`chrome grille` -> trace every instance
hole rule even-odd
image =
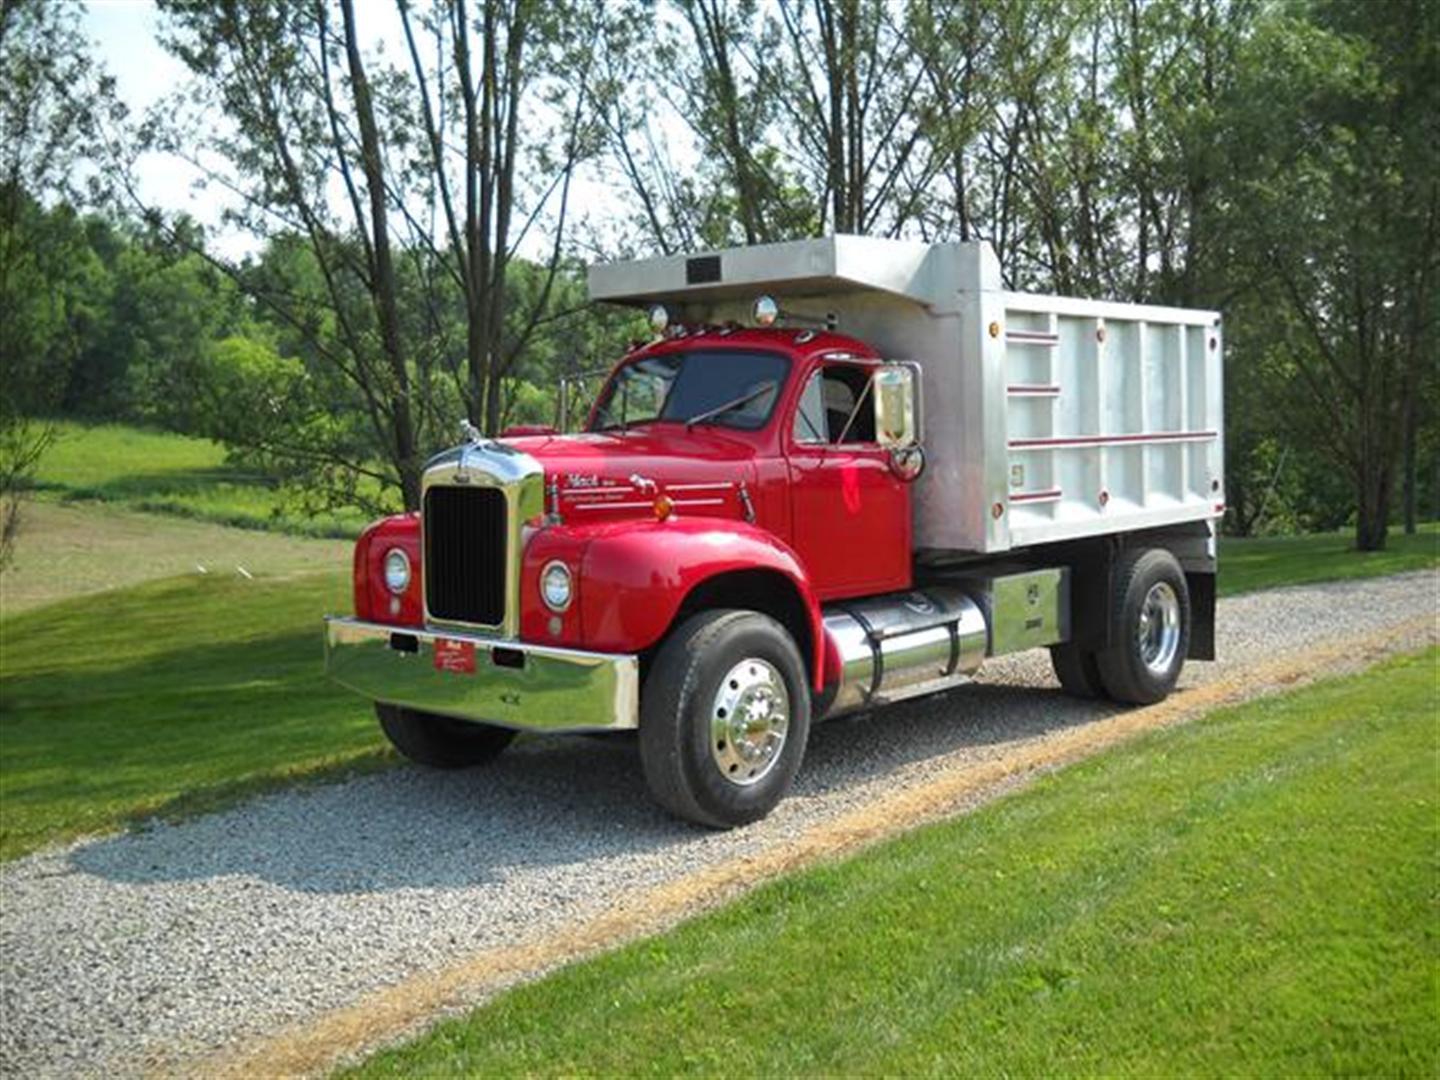
[[[507,512],[504,492],[494,488],[432,487],[425,493],[423,510],[424,570],[427,610],[434,619],[498,627],[505,619],[507,569]]]

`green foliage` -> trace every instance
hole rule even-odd
[[[247,436],[238,433],[248,424],[259,423],[284,411],[288,403],[300,394],[307,375],[303,366],[297,359],[280,357],[269,344],[249,338],[229,337],[216,343],[208,362],[196,381],[203,398],[200,408],[204,409],[195,424],[225,442],[243,442]]]
[[[1068,768],[979,811],[902,837],[850,860],[786,877],[673,931],[562,970],[350,1070],[349,1076],[797,1074],[1102,1075],[1432,1075],[1440,1065],[1434,1003],[1437,951],[1433,892],[1437,831],[1433,717],[1435,650],[1370,672],[1227,710]]]
[[[110,83],[91,74],[75,8],[33,0],[5,0],[0,5],[0,573],[7,568],[21,522],[21,494],[30,472],[53,434],[48,425],[33,418],[54,407],[83,335],[94,318],[95,298],[100,289],[94,258],[75,214],[63,203],[47,210],[40,200],[61,198],[75,192],[77,166],[94,140],[101,119],[118,117]],[[92,196],[102,187],[98,180],[92,184]]]
[[[198,254],[170,251],[138,237],[122,249],[113,268],[113,293],[108,313],[110,324],[93,353],[97,369],[111,368],[110,380],[92,388],[73,383],[67,397],[75,414],[138,420],[190,431],[198,430],[190,409],[196,369],[204,367],[217,340],[241,330],[261,333],[246,326],[236,289]]]
[[[1224,138],[1233,171],[1233,218],[1240,227],[1234,268],[1253,277],[1256,319],[1247,336],[1259,349],[1238,359],[1261,359],[1266,399],[1284,401],[1271,423],[1350,483],[1359,547],[1383,547],[1403,446],[1416,439],[1422,400],[1433,394],[1440,253],[1440,88],[1433,74],[1440,55],[1440,11],[1429,3],[1396,3],[1390,18],[1375,19],[1373,5],[1336,2],[1276,9],[1258,21],[1236,56],[1237,75]]]
[[[349,579],[344,567],[331,572],[271,580],[216,575],[165,580],[51,605],[0,621],[0,682],[0,858],[12,858],[45,843],[116,828],[150,815],[206,810],[263,787],[379,763],[382,742],[367,704],[324,679],[315,653],[319,617],[349,607]]]
[[[0,322],[0,379],[7,390],[0,408],[6,415],[33,416],[53,411],[62,404],[66,382],[86,342],[96,334],[110,289],[103,265],[90,246],[83,221],[64,203],[46,211],[27,194],[19,193],[15,217],[0,221],[0,308],[6,315]],[[11,198],[0,192],[0,200]]]

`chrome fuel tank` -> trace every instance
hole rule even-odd
[[[963,682],[980,667],[987,650],[987,627],[982,610],[964,591],[949,585],[913,589],[905,592],[826,605],[823,611],[824,627],[840,653],[841,681],[827,716],[897,701]]]

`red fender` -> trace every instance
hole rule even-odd
[[[533,534],[527,547],[521,577],[521,638],[608,652],[639,652],[656,644],[670,627],[686,598],[699,586],[721,574],[737,571],[772,571],[791,582],[804,607],[810,632],[809,650],[814,690],[821,691],[826,645],[819,604],[803,566],[795,552],[771,533],[744,522],[696,517],[653,521],[630,520],[596,524],[552,526]],[[555,558],[567,562],[576,578],[576,599],[557,625],[538,599],[540,569]]]
[[[361,619],[400,625],[420,625],[424,619],[421,597],[420,533],[419,514],[407,513],[377,520],[363,530],[356,542],[352,564],[355,614]],[[409,586],[399,597],[393,596],[384,584],[384,555],[392,548],[401,548],[410,560],[412,574]]]

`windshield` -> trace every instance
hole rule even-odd
[[[788,368],[788,360],[779,354],[741,351],[698,350],[639,359],[622,367],[605,389],[597,405],[591,431],[622,428],[657,420],[685,422],[701,418],[698,422],[755,431],[766,424],[775,405]]]

